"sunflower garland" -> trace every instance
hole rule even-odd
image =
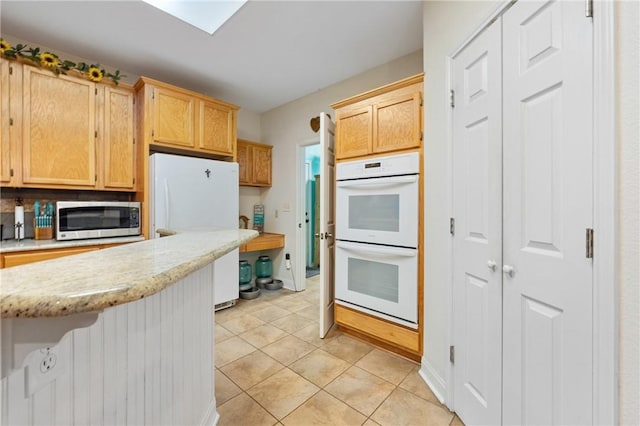
[[[83,62],[77,63],[67,60],[61,60],[56,54],[49,52],[40,52],[40,48],[31,48],[26,45],[18,44],[14,47],[2,38],[0,38],[0,55],[4,57],[12,59],[23,58],[32,62],[38,65],[49,69],[57,75],[64,74],[68,71],[73,70],[85,74],[88,79],[94,82],[101,82],[105,77],[112,80],[116,86],[122,76],[118,69],[113,73],[106,72],[99,64],[87,64]]]

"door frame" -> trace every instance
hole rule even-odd
[[[296,291],[300,291],[306,289],[306,258],[307,254],[306,245],[306,227],[302,225],[305,223],[306,197],[306,189],[302,182],[305,176],[305,149],[309,146],[320,144],[320,136],[306,139],[297,143],[296,148],[296,204],[295,217],[298,225],[296,228],[296,249],[297,257],[293,263],[294,267],[294,277]]]
[[[615,2],[593,1],[593,94],[593,141],[594,145],[593,176],[593,223],[595,235],[594,242],[593,276],[593,419],[595,424],[619,424],[619,335],[619,301],[618,278],[616,270],[618,221],[616,216],[618,187],[616,183],[617,153],[615,98],[616,71],[615,58]],[[453,58],[514,3],[512,0],[505,0],[474,29],[467,38],[446,57],[447,85],[451,89],[453,78]],[[453,135],[453,116],[451,107],[447,107],[448,133],[448,175],[445,181],[450,195],[453,189],[453,157],[452,153]],[[447,352],[445,363],[448,367],[446,372],[444,396],[446,405],[455,412],[455,402],[453,398],[453,381],[454,369]],[[453,270],[450,270],[448,282],[449,287],[447,305],[447,347],[453,343]],[[450,241],[447,249],[449,265],[453,264],[453,245]],[[450,217],[453,212],[453,197],[449,196]],[[449,104],[449,99],[445,99],[443,103]]]

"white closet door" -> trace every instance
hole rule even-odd
[[[503,424],[592,424],[592,261],[585,256],[585,230],[592,227],[592,28],[590,17],[585,19],[584,2],[566,1],[531,2],[519,1],[503,15],[503,82],[504,163],[503,212],[504,301],[503,344]]]
[[[501,22],[499,18],[453,59],[453,81],[456,103],[453,113],[453,180],[455,233],[453,240],[454,330],[455,361],[454,368],[454,397],[455,411],[466,424],[501,424],[501,337],[502,324],[501,223],[502,159],[501,83]]]

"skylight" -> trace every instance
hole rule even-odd
[[[193,1],[167,0],[142,0],[147,3],[192,25],[212,35],[216,31],[235,13],[245,4],[247,0],[223,0],[213,1],[197,0]]]

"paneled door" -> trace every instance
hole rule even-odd
[[[452,69],[456,105],[453,111],[453,205],[455,221],[453,244],[454,335],[453,342],[455,349],[454,401],[456,413],[466,424],[501,424],[502,277],[500,272],[502,236],[501,191],[502,174],[501,63],[501,22],[499,18],[488,28],[453,58]]]
[[[335,135],[334,124],[326,113],[320,112],[320,151],[321,177],[322,181],[320,185],[320,227],[319,231],[320,243],[320,310],[319,331],[320,337],[324,338],[334,323],[335,275],[335,217],[334,213],[335,187]]]
[[[561,1],[532,2],[519,1],[503,15],[503,121],[504,125],[503,170],[503,275],[504,279],[503,368],[503,423],[508,424],[592,424],[592,260],[585,254],[585,233],[592,225],[592,142],[592,21],[585,17],[583,2]]]

